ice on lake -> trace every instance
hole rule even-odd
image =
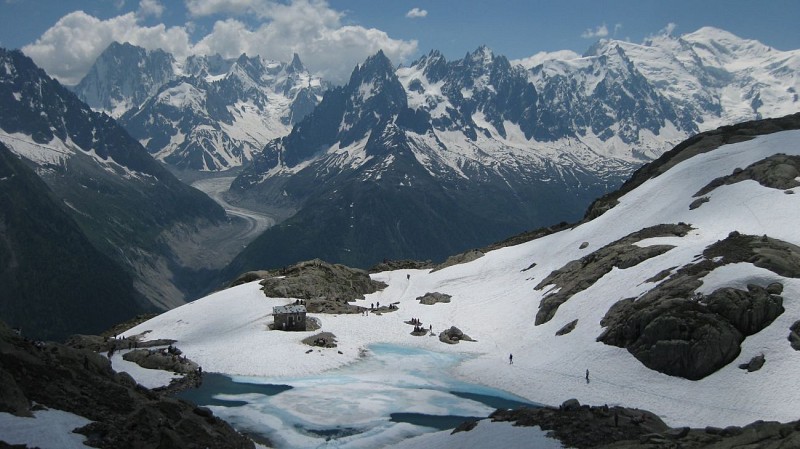
[[[360,361],[345,367],[315,376],[296,378],[227,377],[207,374],[201,388],[187,391],[181,396],[200,405],[209,406],[215,414],[229,422],[242,432],[265,437],[280,448],[319,447],[364,448],[380,447],[422,434],[453,427],[470,418],[484,418],[497,408],[511,408],[530,403],[507,392],[460,381],[451,376],[451,371],[465,356],[457,354],[447,354],[388,344],[377,344],[369,347]]]

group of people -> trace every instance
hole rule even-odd
[[[420,333],[426,331],[420,319],[412,317],[409,323],[414,325],[414,333]],[[432,323],[429,327],[428,331],[432,333]]]

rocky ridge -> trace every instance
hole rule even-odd
[[[730,449],[748,447],[764,449],[782,449],[800,445],[800,421],[785,423],[758,421],[741,427],[733,426],[723,428],[707,427],[703,429],[681,428],[671,428],[655,415],[648,411],[617,406],[595,406],[581,405],[577,400],[573,399],[564,402],[560,407],[524,408],[513,410],[497,410],[488,417],[493,421],[512,422],[517,426],[537,426],[569,447],[580,449],[589,448],[620,449],[670,449],[683,448],[688,449],[701,448]]]

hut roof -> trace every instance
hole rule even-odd
[[[307,313],[305,305],[298,305],[290,304],[292,305],[277,306],[273,307],[273,315],[282,314]]]

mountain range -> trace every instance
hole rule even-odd
[[[640,45],[611,40],[598,42],[584,56],[567,59],[542,59],[528,69],[482,47],[458,60],[448,61],[435,50],[406,67],[395,68],[381,52],[357,67],[346,85],[329,90],[318,107],[286,136],[268,143],[233,183],[229,195],[237,200],[291,205],[298,214],[268,230],[236,259],[225,274],[262,267],[273,267],[315,256],[364,268],[387,258],[442,259],[451,253],[486,244],[520,231],[576,218],[595,197],[620,185],[636,168],[692,134],[710,126],[761,117],[776,116],[798,109],[796,74],[800,51],[781,52],[711,27],[680,37],[658,36]]]
[[[87,74],[74,89],[77,95],[94,109],[106,112],[118,119],[121,125],[158,159],[179,169],[215,171],[238,167],[252,159],[252,154],[262,148],[270,140],[288,133],[292,125],[311,111],[318,102],[325,85],[320,79],[309,74],[296,54],[291,62],[285,63],[244,55],[234,59],[225,59],[218,55],[204,56],[193,55],[181,62],[162,50],[148,51],[136,46],[114,42],[101,53]]]

